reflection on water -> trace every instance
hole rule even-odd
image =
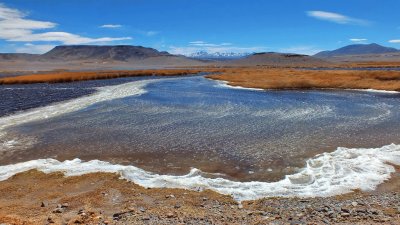
[[[141,95],[97,103],[81,110],[43,121],[20,125],[11,129],[8,135],[16,135],[35,138],[35,143],[32,147],[1,157],[0,164],[42,158],[72,159],[77,157],[83,159],[98,159],[125,164],[132,164],[154,172],[183,174],[188,172],[192,166],[203,171],[223,173],[231,178],[243,180],[277,180],[285,174],[292,173],[299,167],[304,167],[305,160],[318,153],[335,150],[337,146],[354,147],[378,147],[392,143],[399,143],[400,112],[399,95],[350,91],[255,91],[232,89],[219,86],[217,82],[198,77],[162,79],[146,86],[147,93]],[[95,86],[110,85],[128,81],[129,79],[63,84],[66,88],[76,88],[80,90],[91,90]]]

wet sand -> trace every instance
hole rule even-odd
[[[369,193],[364,193],[357,191],[353,193],[329,198],[267,198],[259,200],[237,203],[230,197],[206,190],[201,192],[178,189],[146,189],[135,184],[118,178],[118,174],[96,173],[73,177],[65,177],[60,173],[45,174],[34,169],[14,176],[7,180],[0,182],[0,192],[3,193],[0,199],[0,223],[13,224],[265,224],[269,223],[280,224],[299,223],[316,224],[332,223],[351,224],[398,224],[400,220],[400,176],[397,172],[392,179],[379,187],[376,191]]]

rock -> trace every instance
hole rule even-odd
[[[41,207],[47,207],[48,205],[48,203],[44,201],[42,202],[41,203]]]
[[[243,205],[241,204],[239,204],[238,207],[238,209],[243,209]]]
[[[47,220],[48,223],[55,223],[53,219],[50,217],[48,217]]]
[[[143,213],[144,212],[146,212],[146,209],[142,207],[139,207],[139,211]]]
[[[176,209],[182,208],[181,207],[181,205],[178,204],[173,207]]]
[[[107,220],[103,221],[103,223],[107,225],[107,224],[111,223]]]
[[[64,211],[64,209],[62,208],[57,208],[52,211],[54,213],[63,213]]]
[[[355,207],[359,204],[357,202],[353,202],[350,204],[354,207]]]
[[[170,212],[166,214],[167,218],[172,218],[176,216],[172,213]]]
[[[203,201],[207,201],[209,199],[205,197],[202,198]]]
[[[349,217],[350,215],[350,213],[341,213],[340,215],[343,217]]]
[[[69,206],[69,204],[67,203],[63,203],[62,205],[61,203],[61,208],[68,208]]]
[[[350,213],[350,209],[342,207],[341,210],[341,211],[346,213]]]
[[[142,220],[150,220],[150,217],[148,216],[144,216],[143,215]]]

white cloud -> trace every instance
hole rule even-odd
[[[47,42],[61,42],[68,45],[81,44],[99,43],[104,42],[120,41],[125,40],[131,40],[131,38],[129,37],[112,38],[108,37],[96,38],[89,38],[65,32],[47,32],[43,33],[39,33],[23,36],[17,37],[10,40],[9,41],[32,42],[42,41]]]
[[[306,54],[304,55],[313,55],[319,52],[323,51],[323,50],[314,46],[293,46],[295,47],[291,47],[278,49],[278,52],[285,53]]]
[[[105,24],[100,26],[102,28],[120,28],[123,26],[119,24]]]
[[[138,30],[134,31],[141,35],[149,37],[154,36],[160,33],[161,32],[151,30],[145,31],[147,30]]]
[[[58,42],[62,44],[82,44],[103,43],[126,40],[131,40],[131,37],[116,37],[118,38],[108,37],[92,38],[66,32],[58,32],[48,31],[44,32],[41,30],[46,30],[54,28],[58,25],[52,22],[27,19],[27,15],[17,9],[8,8],[3,4],[0,3],[0,39],[12,42]],[[22,49],[26,49],[39,50],[39,48],[43,49],[51,45],[34,45],[37,47],[29,46],[20,47],[18,51]]]
[[[353,38],[349,39],[350,41],[355,42],[364,42],[368,40],[369,39],[361,38]]]
[[[340,24],[345,24],[364,25],[368,25],[369,23],[368,21],[360,19],[353,18],[351,17],[336,13],[323,11],[308,11],[307,14],[309,16],[317,19],[322,20],[328,21]]]
[[[143,33],[146,35],[144,36],[153,36],[158,34],[160,32],[154,31],[147,31]]]
[[[208,43],[204,41],[191,41],[193,42],[189,42],[190,47],[191,46],[208,47],[215,47],[228,46],[232,45],[232,43],[228,43],[226,42],[218,44]]]
[[[193,42],[189,42],[187,46],[170,46],[169,52],[173,54],[188,55],[201,51],[205,51],[209,53],[228,53],[232,52],[237,53],[245,53],[262,52],[267,50],[267,48],[265,47],[260,46],[250,47],[245,47],[235,46],[231,43],[227,43],[227,42],[219,44],[216,44],[208,43],[204,41],[191,41]]]
[[[392,40],[387,41],[390,43],[400,43],[400,39],[396,39]]]
[[[16,52],[19,53],[28,53],[26,52],[37,54],[42,54],[49,51],[55,47],[54,45],[36,45],[29,43],[28,43],[24,45],[24,46],[16,48]]]

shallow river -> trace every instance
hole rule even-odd
[[[222,83],[206,79],[201,76],[180,78],[130,78],[61,84],[48,84],[1,86],[0,119],[0,166],[31,160],[52,158],[61,161],[78,158],[85,161],[96,159],[120,165],[131,165],[157,174],[186,175],[195,167],[201,171],[200,176],[205,179],[218,177],[231,181],[261,181],[265,184],[280,183],[287,174],[301,173],[305,167],[322,169],[312,179],[309,175],[290,180],[294,183],[309,184],[329,173],[331,177],[347,175],[344,166],[348,161],[339,162],[335,155],[329,155],[328,163],[332,168],[325,169],[313,161],[306,162],[320,153],[337,151],[337,147],[347,147],[355,150],[377,148],[393,143],[400,144],[400,94],[379,92],[322,90],[302,91],[263,91],[228,87]],[[356,175],[364,173],[360,179],[377,171],[360,171],[363,163],[374,163],[374,154],[367,159],[360,153],[362,162],[350,171]],[[394,161],[400,160],[398,145],[391,145],[392,153]],[[378,164],[378,172],[384,177],[392,170],[382,171]],[[357,155],[348,157],[354,161]],[[338,181],[332,180],[328,186]]]

